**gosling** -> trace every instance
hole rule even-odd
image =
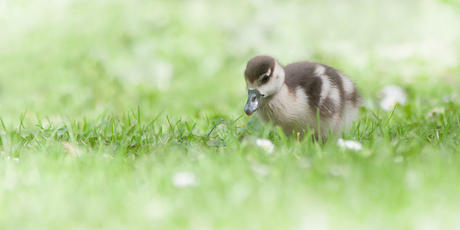
[[[248,116],[257,111],[257,115],[265,122],[272,121],[274,125],[280,126],[286,136],[294,134],[303,138],[308,128],[313,131],[316,139],[320,137],[324,140],[328,139],[329,134],[340,135],[342,131],[348,131],[356,117],[362,100],[353,81],[337,70],[324,64],[304,61],[291,64],[284,67],[272,56],[260,55],[249,60],[244,74],[248,92],[248,99],[244,109]]]

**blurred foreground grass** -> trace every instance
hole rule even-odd
[[[0,229],[354,229],[455,229],[460,225],[459,172],[460,38],[460,11],[455,1],[384,1],[294,1],[289,3],[281,1],[60,1],[0,1],[0,116],[2,121],[0,169]],[[333,139],[323,146],[305,141],[287,140],[274,129],[242,115],[246,95],[242,74],[247,60],[255,54],[271,54],[285,64],[301,60],[312,60],[326,63],[341,69],[355,80],[366,99],[355,128],[343,137],[361,142],[365,149],[357,152],[338,148]],[[377,92],[386,84],[400,85],[408,92],[409,103],[390,113],[378,108]],[[173,182],[176,174],[184,171],[193,173],[192,186],[183,188]],[[275,145],[275,153],[268,154],[254,144],[256,138],[269,138]],[[429,114],[435,108],[441,113]]]

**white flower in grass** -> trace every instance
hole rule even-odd
[[[17,163],[18,163],[19,159],[17,158],[12,159]],[[10,157],[8,155],[7,160],[10,160]]]
[[[175,174],[172,178],[172,182],[174,185],[175,186],[179,188],[183,188],[192,186],[196,186],[198,183],[196,177],[193,172],[185,171],[181,172],[179,172]]]
[[[428,112],[426,116],[429,117],[433,118],[445,113],[445,109],[441,107],[435,107],[437,108],[433,108],[430,112]]]
[[[382,98],[380,102],[380,105],[383,110],[388,111],[393,110],[396,104],[405,105],[407,104],[407,97],[404,91],[401,87],[393,85],[390,85],[386,86],[381,90]]]
[[[331,175],[336,176],[340,176],[342,173],[342,169],[340,165],[333,165],[331,166],[329,172],[330,170]]]
[[[414,170],[407,170],[405,174],[405,181],[407,185],[410,189],[414,189],[418,188],[422,185],[423,181],[423,177]]]
[[[356,141],[350,140],[344,140],[341,138],[339,138],[337,142],[337,145],[340,147],[349,149],[359,151],[363,149],[363,148],[362,144]]]
[[[257,145],[263,149],[268,153],[273,153],[275,145],[274,147],[274,145],[270,140],[266,139],[257,139],[256,142]]]
[[[444,94],[446,95],[443,95],[442,100],[446,103],[448,103],[454,100],[452,100],[452,95],[448,94]]]
[[[396,163],[400,163],[404,161],[404,157],[399,155],[400,156],[396,156],[394,159],[395,164]]]
[[[264,164],[260,164],[256,163],[256,164],[251,165],[251,169],[253,172],[262,176],[267,176],[270,172],[270,167]]]
[[[460,99],[460,95],[458,94],[446,94],[444,95],[443,95],[442,99],[445,103],[454,102],[458,102]]]

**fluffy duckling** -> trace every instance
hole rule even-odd
[[[328,136],[330,130],[332,134],[340,134],[344,128],[348,129],[356,118],[361,101],[361,98],[354,83],[347,77],[335,69],[326,65],[307,61],[294,63],[283,67],[277,60],[270,56],[260,55],[249,60],[244,74],[248,92],[248,99],[244,109],[248,116],[256,112],[263,121],[267,122],[272,120],[275,125],[279,125],[287,136],[294,133],[303,137],[307,127],[315,131],[315,137],[318,138],[318,130],[324,141]],[[317,116],[319,116],[320,127],[318,128]]]

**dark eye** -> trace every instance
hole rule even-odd
[[[270,76],[266,75],[264,76],[263,76],[261,80],[261,84],[265,84],[266,83],[269,81],[269,77]]]

